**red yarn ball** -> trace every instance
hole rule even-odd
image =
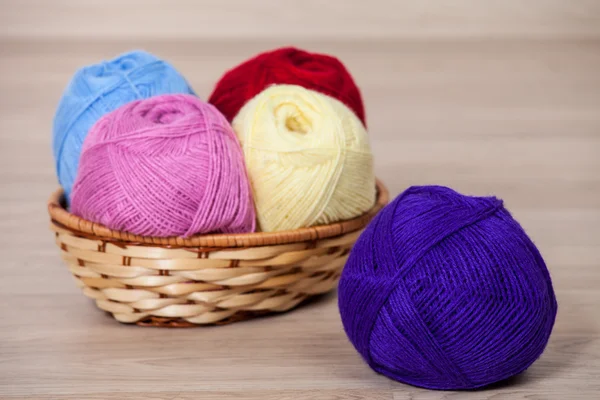
[[[268,86],[275,84],[287,84],[296,85],[325,94],[337,99],[353,110],[362,122],[366,124],[364,106],[360,92],[352,77],[346,68],[337,58],[321,54],[313,53],[290,47],[262,53],[246,61],[225,73],[216,86],[208,101],[219,109],[231,122],[244,104],[262,91]]]

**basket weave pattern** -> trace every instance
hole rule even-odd
[[[48,206],[57,243],[62,257],[85,295],[95,300],[98,307],[110,313],[120,322],[145,325],[178,327],[232,322],[271,312],[282,312],[293,308],[308,298],[328,291],[335,287],[351,248],[366,224],[388,202],[388,194],[384,186],[378,182],[378,202],[368,213],[356,219],[335,224],[283,232],[228,235],[200,235],[190,238],[148,238],[115,231],[79,218],[67,212],[60,202],[62,195],[59,191],[50,198]]]

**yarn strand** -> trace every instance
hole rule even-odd
[[[103,224],[110,228],[147,236],[190,236],[197,233],[221,232],[226,233],[249,232],[255,229],[255,216],[249,183],[243,162],[243,154],[230,125],[215,108],[190,95],[163,95],[129,103],[104,116],[94,126],[85,141],[78,176],[73,190],[72,212],[83,218]]]
[[[547,268],[539,252],[521,227],[504,207],[502,201],[494,197],[470,197],[441,186],[410,187],[381,211],[361,235],[352,250],[341,277],[339,288],[339,306],[344,328],[351,342],[374,370],[396,380],[424,388],[453,390],[479,388],[508,378],[524,371],[541,355],[548,341],[556,316],[557,304]]]
[[[276,231],[330,223],[355,217],[365,212],[372,207],[375,201],[375,179],[373,169],[373,158],[364,126],[352,111],[339,101],[320,93],[292,85],[275,85],[263,91],[245,105],[235,118],[232,124],[241,144],[254,193],[260,229],[264,231]]]

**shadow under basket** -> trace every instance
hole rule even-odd
[[[99,308],[113,315],[118,321],[146,326],[183,327],[199,325],[228,323],[274,312],[282,312],[292,309],[309,297],[328,292],[336,286],[350,250],[362,230],[390,199],[385,185],[377,181],[377,202],[371,210],[357,218],[332,224],[279,232],[238,234],[220,234],[198,235],[187,238],[175,237],[163,238],[140,236],[112,230],[73,215],[65,209],[62,190],[55,192],[47,202],[52,227],[63,258],[83,293],[94,300]]]

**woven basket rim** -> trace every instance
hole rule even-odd
[[[286,244],[329,238],[356,231],[365,227],[369,222],[389,201],[389,193],[382,181],[376,180],[377,196],[375,205],[364,214],[356,218],[331,224],[291,230],[274,232],[262,232],[231,234],[205,234],[195,235],[187,238],[177,237],[153,237],[137,235],[127,232],[112,230],[103,225],[86,220],[68,212],[62,204],[63,190],[59,189],[52,194],[48,201],[48,210],[52,223],[70,231],[75,235],[91,239],[107,241],[124,245],[151,245],[165,247],[212,247],[217,248],[240,247],[251,247]]]

